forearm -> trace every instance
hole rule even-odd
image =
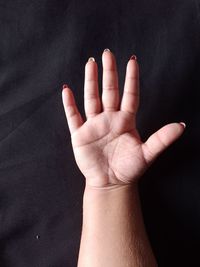
[[[125,186],[110,191],[89,189],[91,188],[86,186],[83,199],[83,219],[82,232],[78,262],[78,267],[156,267],[157,264],[154,256],[146,233],[141,211],[139,195],[137,185]]]

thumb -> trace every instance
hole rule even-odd
[[[142,144],[142,146],[144,157],[147,163],[149,164],[153,162],[159,154],[169,147],[172,143],[182,135],[186,126],[185,123],[181,122],[182,123],[172,123],[168,124],[161,128],[150,136],[145,143]]]

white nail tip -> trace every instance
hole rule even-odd
[[[92,61],[95,62],[95,58],[94,57],[90,57],[88,60],[88,61]]]
[[[180,122],[180,124],[184,126],[185,129],[186,125],[184,122]]]

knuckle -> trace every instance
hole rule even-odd
[[[119,88],[117,86],[111,85],[105,85],[103,88],[103,90],[116,90]]]

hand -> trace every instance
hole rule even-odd
[[[130,184],[138,181],[138,179],[157,157],[164,150],[178,138],[180,137],[184,130],[185,126],[183,123],[171,123],[166,125],[153,134],[144,142],[142,142],[136,127],[136,114],[139,103],[139,66],[137,60],[130,59],[127,64],[126,73],[123,96],[120,107],[119,99],[118,78],[115,56],[111,51],[104,51],[102,55],[103,72],[102,87],[102,105],[99,97],[98,78],[98,69],[96,61],[88,61],[85,66],[84,95],[84,105],[86,117],[86,121],[84,122],[81,115],[78,110],[72,91],[68,88],[64,88],[62,92],[62,99],[67,120],[71,136],[73,150],[76,162],[80,170],[86,179],[86,185],[96,188],[107,189]]]

